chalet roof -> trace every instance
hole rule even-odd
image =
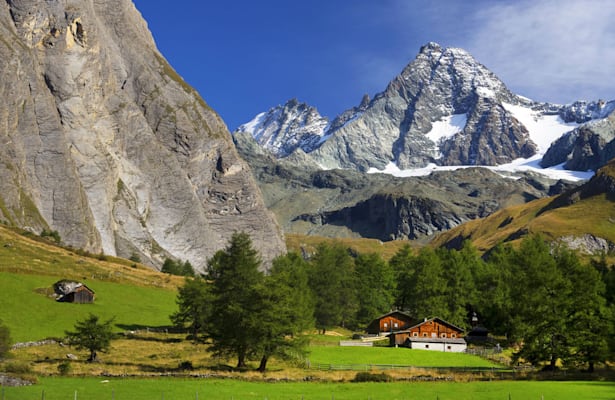
[[[401,311],[397,310],[395,310],[387,313],[375,318],[374,320],[378,320],[394,315],[400,315],[407,318],[409,320],[413,319],[412,318],[411,316]]]
[[[90,292],[94,294],[95,292],[90,288],[84,284],[80,282],[69,280],[64,279],[57,282],[53,284],[54,292],[59,296],[65,296],[71,293],[75,293],[78,290],[84,288]]]
[[[442,319],[438,317],[435,317],[430,319],[426,319],[415,325],[407,329],[410,330],[419,327],[431,321],[441,323],[439,324],[445,325],[451,328],[460,332],[464,332],[464,329],[461,328]]]
[[[408,321],[404,325],[412,323],[412,317],[404,312],[397,310],[387,313],[382,315],[372,320],[366,328],[366,331],[370,332],[374,332],[379,331],[379,327],[380,321],[388,317],[392,317],[396,316],[399,319]]]

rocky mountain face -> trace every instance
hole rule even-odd
[[[327,118],[322,117],[315,108],[303,103],[299,103],[295,98],[288,101],[285,105],[272,108],[268,112],[259,114],[252,122],[240,126],[236,132],[250,132],[254,137],[257,143],[279,158],[288,156],[298,148],[307,152],[317,147],[323,139],[324,133],[329,124]]]
[[[384,240],[425,238],[473,219],[489,215],[500,208],[559,193],[574,186],[572,182],[558,181],[528,172],[516,175],[515,179],[481,169],[433,172],[427,176],[401,179],[386,175],[364,174],[392,166],[400,170],[436,166],[498,166],[520,159],[542,160],[543,168],[564,163],[566,168],[577,170],[595,169],[615,156],[615,102],[578,102],[568,105],[538,103],[510,92],[502,81],[465,51],[429,43],[421,48],[417,57],[374,98],[364,97],[358,106],[349,109],[329,122],[311,106],[293,100],[258,116],[233,133],[236,146],[253,168],[267,204],[287,231],[332,236],[365,236]]]
[[[265,207],[248,165],[238,156],[225,125],[196,92],[180,78],[158,51],[142,17],[129,0],[63,0],[42,2],[31,0],[8,0],[0,4],[0,91],[2,99],[0,107],[0,220],[37,232],[43,229],[57,230],[65,243],[91,251],[127,257],[135,253],[145,262],[157,265],[167,256],[187,260],[200,269],[215,251],[225,246],[233,231],[241,230],[250,234],[266,261],[285,250],[278,224]]]
[[[600,119],[591,120],[583,125],[567,133],[553,143],[543,157],[541,164],[544,168],[564,163],[564,168],[572,170],[596,170],[615,157],[615,112],[615,101],[611,102],[599,104],[593,115],[599,116],[607,115]],[[574,114],[569,118],[575,118]]]
[[[435,43],[429,43],[421,48],[416,58],[380,93],[371,100],[367,97],[363,98],[360,105],[341,114],[325,127],[324,122],[319,126],[317,137],[306,146],[294,141],[276,144],[285,149],[283,153],[271,152],[278,158],[292,156],[293,152],[306,153],[307,157],[300,157],[328,169],[339,168],[367,171],[371,168],[382,170],[391,162],[401,169],[425,167],[431,163],[446,166],[471,165],[501,165],[520,158],[528,158],[537,154],[540,145],[530,135],[529,129],[511,110],[512,105],[539,116],[559,116],[561,123],[585,124],[605,117],[614,111],[615,102],[577,102],[567,106],[535,102],[510,92],[501,80],[462,49],[442,47]],[[260,133],[269,129],[267,125],[275,126],[276,122],[266,121],[261,116],[242,126],[241,131],[250,133],[263,147],[268,148]],[[573,151],[569,149],[565,156],[563,150],[557,151],[559,163]],[[299,119],[296,124],[285,119],[284,126],[305,126]],[[303,106],[324,121],[315,109],[305,104]],[[284,137],[292,137],[293,133],[285,130]],[[579,165],[570,163],[568,169]],[[607,145],[601,142],[600,150]]]
[[[243,132],[234,135],[236,146],[251,165],[264,197],[266,205],[275,213],[284,230],[288,232],[335,237],[368,237],[383,240],[408,239],[427,240],[435,234],[452,228],[468,221],[489,215],[499,209],[562,192],[575,186],[571,183],[549,179],[539,174],[525,173],[518,179],[512,179],[483,168],[473,168],[436,172],[424,177],[400,178],[384,174],[366,174],[358,171],[338,169],[322,170],[316,166],[297,168],[297,158],[277,159],[258,145],[249,133]]]

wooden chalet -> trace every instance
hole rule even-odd
[[[467,346],[465,339],[463,338],[464,330],[448,322],[436,317],[431,319],[426,319],[420,323],[403,330],[389,334],[390,346],[402,346],[417,349],[457,352],[462,352],[466,350]]]
[[[95,292],[84,284],[83,283],[65,280],[61,280],[54,284],[54,290],[56,294],[56,300],[59,302],[67,302],[85,304],[94,302]]]
[[[390,333],[407,329],[412,325],[412,318],[408,315],[400,311],[393,311],[378,317],[371,322],[366,329],[366,333],[374,335],[385,335]]]

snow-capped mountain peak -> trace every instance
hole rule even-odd
[[[578,102],[568,105],[539,103],[512,93],[500,79],[463,49],[443,47],[436,43],[430,42],[421,48],[415,59],[390,81],[386,88],[371,99],[366,95],[358,106],[349,109],[332,120],[331,124],[313,108],[293,100],[259,115],[250,122],[241,126],[238,130],[249,132],[259,144],[277,157],[286,157],[300,148],[310,160],[325,169],[338,168],[357,169],[361,171],[383,170],[392,165],[401,170],[419,169],[434,165],[444,167],[505,165],[522,160],[536,161],[549,152],[552,143],[596,119],[614,119],[615,101]],[[565,159],[572,150],[576,136],[568,136],[564,144],[559,144],[558,156],[549,155],[549,159],[558,160]],[[596,146],[604,148],[603,141],[609,142],[610,122],[597,129],[602,139],[595,138]],[[609,154],[594,157],[600,161]]]
[[[329,124],[328,119],[320,115],[316,109],[295,99],[291,99],[286,103],[259,114],[251,121],[240,126],[236,131],[249,133],[263,147],[279,158],[287,156],[298,148],[300,148],[307,153],[311,152],[321,141]]]

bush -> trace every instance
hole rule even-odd
[[[388,375],[384,373],[377,374],[368,372],[358,372],[353,380],[353,382],[387,382],[391,381],[391,377]]]
[[[184,371],[190,371],[195,370],[191,361],[183,361],[179,363],[178,368],[179,370]]]
[[[47,238],[53,241],[58,244],[61,243],[61,238],[57,230],[50,231],[43,229],[42,233],[41,231],[40,237],[45,238]]]
[[[72,371],[72,366],[70,362],[68,361],[63,361],[58,365],[57,369],[60,375],[65,376],[71,373]]]
[[[186,260],[185,262],[177,261],[171,260],[173,259],[166,258],[160,272],[171,274],[173,275],[186,276],[191,276],[191,277],[195,276],[195,271],[190,262]]]

